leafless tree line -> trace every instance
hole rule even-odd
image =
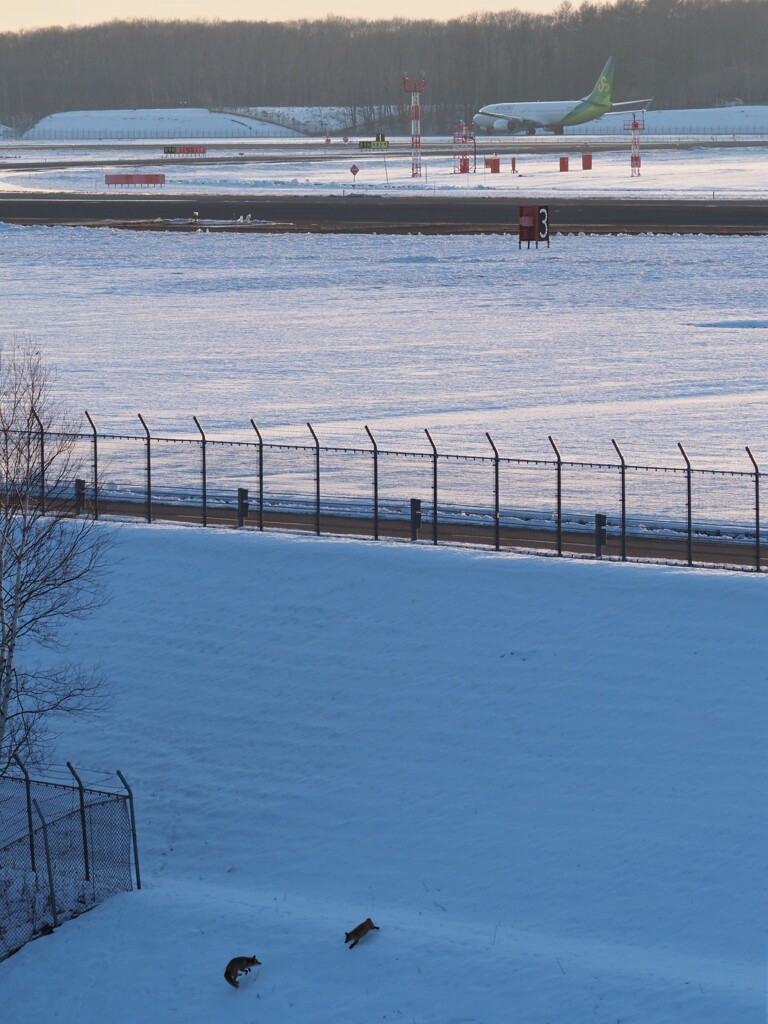
[[[444,131],[485,103],[510,99],[576,98],[589,92],[607,56],[616,56],[615,100],[653,95],[656,108],[710,106],[723,99],[740,99],[746,103],[768,102],[768,5],[765,0],[619,0],[612,4],[583,3],[578,7],[567,0],[552,15],[534,15],[514,10],[446,21],[369,21],[330,17],[323,20],[288,22],[115,21],[91,27],[56,28],[0,35],[0,122],[26,128],[45,115],[62,110],[194,106],[210,108],[331,105],[350,108],[350,121],[360,127],[382,120],[405,126],[408,108],[401,82],[402,72],[427,74],[424,130]]]

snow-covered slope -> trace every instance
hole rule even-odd
[[[485,1022],[763,1024],[765,1009],[766,891],[768,698],[763,637],[768,595],[762,579],[637,566],[504,557],[428,548],[167,527],[124,526],[114,551],[113,600],[72,635],[79,657],[100,662],[114,683],[115,704],[103,723],[67,724],[60,741],[60,759],[126,772],[136,791],[144,889],[115,899],[0,964],[4,1024],[54,1020],[81,1024],[307,1022]],[[230,956],[255,953],[263,963],[235,992],[221,976]],[[369,915],[381,928],[351,952],[343,944],[344,932]]]
[[[193,138],[293,137],[301,133],[278,125],[257,120],[246,115],[211,111],[204,108],[181,108],[177,109],[151,109],[76,111],[53,114],[41,120],[22,137],[27,140],[121,139],[152,138],[167,139]]]
[[[241,138],[256,137],[299,137],[306,134],[349,132],[352,119],[352,109],[343,107],[251,107],[217,111],[183,107],[174,109],[98,110],[55,113],[41,120],[22,137],[27,140],[95,140]],[[650,110],[645,113],[645,135],[697,136],[724,135],[750,136],[768,133],[768,105],[671,110]],[[610,115],[589,123],[564,130],[571,135],[600,135],[625,134],[624,125],[633,115],[629,112]],[[424,139],[434,133],[425,114]]]
[[[676,110],[647,110],[644,115],[645,135],[696,135],[700,134],[725,135],[731,134],[740,135],[768,134],[768,106],[763,105],[680,109]],[[566,134],[626,134],[626,126],[632,119],[632,112],[608,115],[596,121],[566,129]]]

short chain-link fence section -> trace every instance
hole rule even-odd
[[[127,784],[119,791],[98,778],[99,788],[83,785],[83,774],[68,766],[69,771],[47,770],[44,777],[32,777],[19,761],[0,777],[0,961],[13,953],[30,940],[97,905],[113,894],[133,889],[133,864],[140,887],[132,796]]]
[[[768,548],[761,520],[761,468],[749,446],[717,467],[701,465],[678,443],[679,457],[664,464],[632,463],[613,440],[612,461],[567,458],[550,436],[546,452],[526,458],[498,448],[489,433],[479,451],[444,450],[437,436],[423,431],[421,451],[381,447],[367,426],[364,446],[323,444],[323,431],[307,423],[303,441],[289,443],[266,437],[254,422],[235,439],[211,438],[195,417],[196,436],[155,434],[150,421],[140,416],[142,434],[102,433],[86,412],[91,432],[74,436],[84,478],[73,486],[81,498],[78,510],[92,515],[131,516],[217,525],[281,529],[494,546],[550,553],[717,565],[761,571],[768,563]],[[420,525],[416,531],[412,520],[413,498],[420,504]],[[604,534],[595,525],[605,517]]]

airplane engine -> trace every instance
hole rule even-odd
[[[493,122],[493,129],[496,131],[505,131],[512,130],[511,123],[504,119],[500,119]]]

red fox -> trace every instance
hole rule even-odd
[[[224,974],[225,980],[235,988],[240,987],[237,980],[238,974],[242,973],[246,974],[250,972],[251,967],[260,965],[261,963],[255,956],[251,957],[247,956],[239,956],[230,960],[226,967]]]
[[[351,940],[350,950],[357,945],[361,938],[365,936],[370,930],[379,930],[379,927],[374,924],[370,918],[368,918],[349,932],[345,934],[345,944]]]

